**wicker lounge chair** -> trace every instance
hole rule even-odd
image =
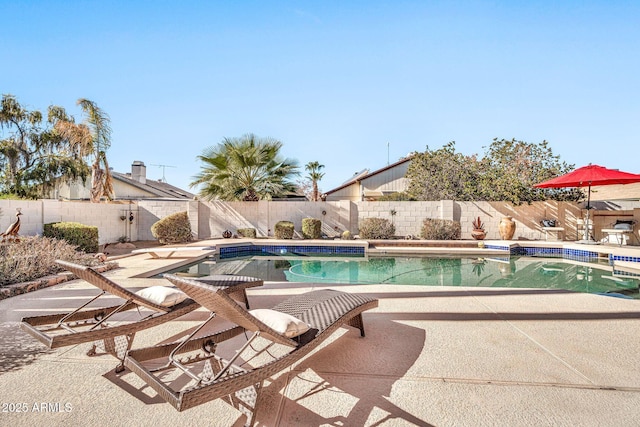
[[[255,401],[263,381],[286,369],[313,350],[341,326],[348,325],[358,328],[364,337],[362,311],[377,307],[379,301],[369,297],[332,290],[317,290],[289,298],[266,312],[280,316],[282,312],[307,326],[297,331],[307,330],[300,335],[290,329],[285,333],[267,325],[271,319],[258,320],[258,310],[248,311],[228,297],[225,293],[208,288],[198,281],[173,275],[164,276],[205,308],[211,311],[210,317],[189,337],[180,343],[130,350],[125,360],[125,366],[137,374],[163,398],[178,410],[182,411],[221,397],[246,414],[249,424],[253,423]],[[216,315],[232,322],[237,325],[225,330],[199,338],[191,338]],[[246,342],[238,344],[234,341],[235,348],[240,347],[228,361],[216,354],[216,347],[237,336],[248,331],[253,332]]]
[[[127,351],[131,348],[135,333],[177,318],[190,312],[199,307],[197,303],[175,288],[162,286],[146,288],[138,293],[134,293],[122,287],[89,267],[58,260],[57,263],[78,277],[102,290],[98,295],[71,312],[23,318],[21,324],[22,329],[50,348],[57,348],[89,342],[95,342],[86,354],[95,355],[97,349],[115,356],[121,362],[116,368],[117,373],[124,369],[123,361]],[[233,295],[248,306],[246,295],[246,288],[263,285],[262,280],[241,276],[207,276],[203,284]],[[109,307],[85,308],[106,293],[124,299],[121,304]],[[136,321],[125,321],[117,314],[137,308]]]

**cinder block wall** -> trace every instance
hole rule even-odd
[[[4,231],[15,219],[16,208],[22,210],[20,235],[41,235],[45,223],[71,221],[99,227],[99,244],[117,242],[123,235],[133,241],[144,240],[155,240],[150,231],[152,225],[160,219],[177,212],[188,211],[195,239],[219,238],[226,229],[236,233],[238,228],[256,228],[258,237],[273,236],[276,222],[284,220],[292,221],[299,237],[303,219],[308,217],[322,220],[322,231],[329,236],[340,236],[345,229],[357,235],[359,221],[371,217],[387,218],[395,224],[397,236],[419,236],[424,218],[435,218],[459,221],[462,229],[461,239],[471,239],[472,221],[478,217],[484,222],[488,239],[499,239],[499,222],[505,216],[512,216],[516,223],[516,232],[513,239],[544,239],[540,224],[541,219],[555,219],[564,230],[564,240],[579,240],[575,222],[586,214],[576,203],[540,202],[513,207],[510,203],[490,202],[460,202],[448,201],[426,202],[354,202],[346,201],[324,202],[287,202],[283,201],[237,202],[208,202],[177,200],[143,200],[131,203],[110,203],[68,202],[53,200],[19,201],[12,200],[0,200],[0,230]],[[597,240],[602,237],[597,230],[608,227],[617,219],[634,219],[640,224],[640,206],[621,206],[610,203],[590,212]],[[134,220],[128,220],[131,212]],[[636,234],[640,225],[636,224]]]
[[[16,213],[19,208],[22,214],[20,217],[21,224],[20,231],[20,235],[35,235],[42,234],[43,226],[43,205],[41,201],[4,200],[0,200],[0,232],[4,232],[16,219]]]
[[[138,240],[136,223],[119,220],[123,210],[129,211],[129,206],[118,204],[94,204],[82,202],[63,202],[55,200],[37,200],[33,201],[11,200],[0,200],[0,230],[4,231],[15,219],[16,208],[22,211],[20,233],[22,235],[42,235],[45,224],[57,222],[75,222],[98,227],[100,244],[117,241],[119,237],[128,234],[132,240]],[[132,209],[137,209],[136,205],[132,205]]]
[[[184,200],[186,201],[149,200],[145,199],[137,202],[138,206],[138,219],[137,228],[138,240],[155,240],[151,232],[151,227],[154,223],[163,218],[172,214],[180,212],[189,211],[189,205],[190,201]]]
[[[395,226],[397,236],[408,236],[406,235],[419,236],[424,218],[453,219],[452,204],[446,201],[422,202],[364,202],[355,202],[358,208],[358,221],[368,218],[384,218],[392,222]],[[358,233],[357,227],[353,232]]]
[[[303,218],[316,218],[322,220],[322,231],[330,236],[339,236],[344,230],[357,231],[357,223],[353,223],[352,209],[356,209],[354,204],[348,201],[330,202],[314,202],[260,201],[258,202],[210,202],[200,203],[200,209],[206,212],[209,219],[208,223],[199,230],[202,237],[207,232],[209,237],[221,237],[223,231],[228,230],[235,234],[239,228],[255,228],[258,236],[265,237],[274,235],[275,224],[279,221],[293,221],[296,233],[300,234]]]

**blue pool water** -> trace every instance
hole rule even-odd
[[[227,259],[211,258],[175,271],[188,275],[199,276],[214,274],[229,274],[253,276],[268,281],[281,281],[338,284],[399,284],[429,286],[450,286],[559,289],[640,299],[638,288],[640,278],[621,275],[604,265],[574,262],[557,258],[513,257],[501,259],[481,258],[386,257],[371,257],[335,258],[283,256],[251,256]]]

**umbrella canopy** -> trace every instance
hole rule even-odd
[[[636,174],[624,172],[615,169],[611,169],[596,165],[589,164],[571,172],[541,183],[535,184],[534,187],[539,188],[554,188],[577,187],[588,187],[587,210],[587,225],[588,223],[588,214],[590,207],[591,186],[596,186],[622,184],[627,184],[640,182],[640,174]],[[585,227],[585,240],[587,240],[588,227]]]
[[[610,169],[600,166],[591,164],[577,169],[571,172],[541,183],[535,184],[534,187],[539,188],[553,188],[576,187],[588,187],[602,185],[627,184],[636,182],[640,182],[640,174],[636,174],[624,172],[614,169]]]

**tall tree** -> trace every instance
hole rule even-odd
[[[279,141],[271,138],[260,138],[252,134],[248,134],[238,138],[226,138],[218,145],[205,149],[198,159],[202,162],[201,171],[190,185],[192,188],[200,185],[199,196],[206,200],[218,199],[229,201],[233,200],[254,201],[276,197],[281,197],[295,192],[296,186],[291,180],[298,172],[297,161],[279,156],[283,144]]]
[[[413,158],[405,176],[409,181],[406,192],[409,197],[416,200],[457,200],[462,201],[475,200],[476,195],[474,189],[477,178],[477,160],[475,156],[467,156],[456,152],[453,140],[438,150],[430,150],[428,146],[424,153],[414,153]]]
[[[49,106],[47,121],[43,121],[42,112],[28,110],[11,95],[3,95],[0,111],[0,129],[7,132],[8,135],[0,134],[0,192],[16,194],[21,197],[33,198],[47,196],[54,180],[62,175],[70,179],[85,178],[88,174],[88,168],[82,158],[76,154],[53,128],[54,121],[67,116],[63,108],[56,106]]]
[[[484,200],[507,201],[518,204],[551,199],[559,201],[578,201],[581,197],[581,192],[576,189],[553,189],[549,190],[533,188],[534,184],[571,171],[575,166],[561,161],[559,156],[555,156],[547,140],[537,144],[512,139],[510,140],[494,138],[481,162],[481,174],[478,180],[478,192]]]
[[[9,131],[8,136],[0,141],[0,151],[2,166],[2,181],[6,192],[20,193],[23,186],[23,180],[22,173],[24,166],[29,164],[31,160],[31,152],[30,147],[39,130],[39,126],[42,121],[42,114],[38,111],[29,111],[20,104],[13,95],[3,95],[0,110],[0,127]]]
[[[573,166],[561,161],[559,157],[553,154],[548,142],[533,144],[522,141],[499,139],[495,138],[480,161],[477,154],[469,156],[455,152],[455,142],[451,142],[436,151],[427,149],[424,153],[416,153],[405,176],[408,180],[407,195],[418,200],[441,200],[445,199],[464,201],[482,200],[487,201],[507,201],[518,204],[540,200],[577,201],[582,195],[575,189],[535,189],[534,184],[570,171]]]
[[[312,182],[312,201],[319,201],[319,195],[318,182],[323,178],[325,174],[321,171],[325,166],[320,164],[316,161],[313,161],[306,164],[304,168],[308,171],[307,178]]]
[[[98,107],[95,102],[82,98],[77,101],[85,116],[83,123],[77,125],[73,119],[60,119],[55,124],[55,129],[70,143],[71,147],[81,155],[91,157],[93,161],[91,167],[92,176],[91,183],[91,201],[97,203],[104,197],[111,201],[113,194],[112,178],[107,160],[106,153],[111,144],[111,130],[109,116]]]

